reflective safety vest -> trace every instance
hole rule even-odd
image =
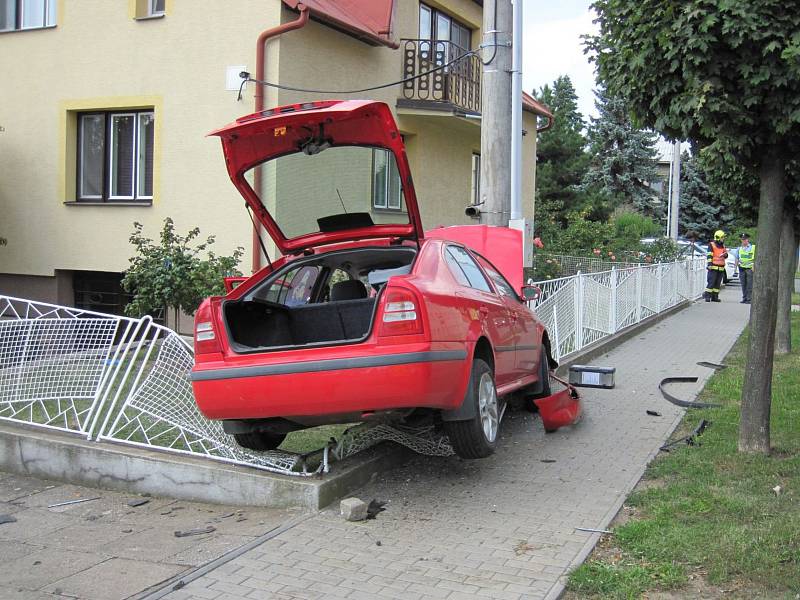
[[[755,251],[755,244],[751,244],[746,247],[742,246],[739,250],[739,262],[740,268],[747,269],[752,269],[754,263]]]
[[[727,252],[723,244],[716,242],[712,242],[709,244],[708,257],[708,263],[713,266],[724,267],[725,265],[725,258],[722,256]]]

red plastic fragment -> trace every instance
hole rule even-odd
[[[564,385],[564,389],[555,392],[549,396],[534,400],[539,412],[545,431],[552,432],[562,427],[572,425],[578,422],[582,412],[579,393],[576,388],[559,378],[553,376],[554,379]]]

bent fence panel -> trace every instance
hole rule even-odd
[[[259,453],[250,452],[236,445],[218,422],[205,419],[197,408],[187,375],[193,363],[193,349],[173,331],[154,323],[150,317],[135,319],[58,306],[0,295],[0,419],[83,435],[90,439],[105,440],[175,453],[192,455],[284,473],[309,475],[295,471],[302,461],[300,456],[279,451]]]
[[[619,331],[634,325],[651,316],[656,315],[685,301],[691,301],[700,297],[704,286],[705,262],[702,258],[660,264],[618,269],[597,273],[584,274],[532,283],[541,289],[538,298],[529,302],[549,332],[554,359],[560,360]]]

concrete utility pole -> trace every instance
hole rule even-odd
[[[680,173],[681,145],[680,141],[673,142],[673,154],[671,164],[671,187],[669,217],[669,235],[673,240],[677,240],[678,236],[678,227],[680,188]]]
[[[512,50],[510,46],[513,27],[513,14],[511,0],[485,0],[483,4],[483,60],[489,64],[484,65],[482,87],[481,152],[481,210],[483,223],[496,226],[507,226],[511,213],[510,199],[511,181],[511,138]]]

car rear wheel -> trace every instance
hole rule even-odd
[[[239,433],[233,435],[238,445],[244,448],[252,450],[261,451],[273,450],[279,447],[281,443],[285,440],[287,434],[264,432]]]
[[[473,403],[475,410],[475,415],[472,419],[460,421],[448,421],[444,423],[445,431],[456,454],[461,457],[467,459],[485,458],[491,455],[496,448],[500,423],[500,404],[497,397],[496,389],[492,370],[486,362],[481,359],[474,360],[470,377],[470,383],[465,401]]]
[[[549,396],[552,394],[550,382],[549,358],[546,350],[542,348],[540,359],[539,374],[541,385],[537,384],[537,391],[525,397],[525,407],[529,412],[538,413],[538,409],[533,400]]]

